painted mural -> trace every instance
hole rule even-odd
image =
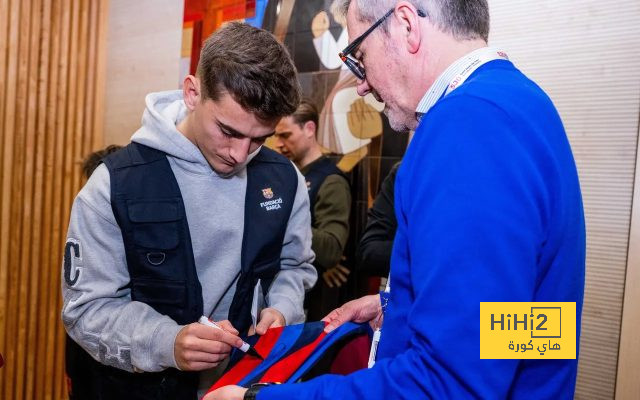
[[[366,221],[366,212],[378,191],[380,183],[395,163],[400,160],[408,143],[408,136],[392,131],[382,111],[385,106],[372,96],[360,97],[356,91],[356,80],[339,58],[337,53],[348,45],[348,34],[345,21],[335,12],[335,0],[218,0],[214,1],[198,0],[186,0],[182,58],[182,70],[184,75],[195,72],[201,42],[224,22],[241,19],[253,25],[270,31],[288,47],[297,68],[304,96],[314,102],[321,111],[318,135],[318,141],[336,160],[338,167],[345,172],[351,181],[354,203],[352,213],[352,242],[348,247],[354,248]]]

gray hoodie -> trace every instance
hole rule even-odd
[[[105,364],[130,371],[159,371],[169,367],[177,367],[174,355],[174,340],[182,326],[143,303],[130,300],[129,278],[121,232],[115,220],[110,203],[110,177],[106,166],[100,165],[77,196],[73,205],[66,242],[73,245],[70,256],[72,280],[62,279],[63,304],[62,319],[68,334],[96,359]],[[176,124],[186,116],[181,90],[148,94],[141,128],[134,134],[131,140],[166,152],[182,194],[191,236],[197,274],[202,285],[204,312],[216,320],[226,319],[240,269],[246,183],[246,168],[242,167],[234,175],[223,177],[215,173],[197,147],[176,129]],[[268,306],[280,310],[288,324],[304,322],[303,303],[305,291],[312,286],[317,278],[312,262],[309,202],[304,178],[298,173],[298,186],[281,253],[281,271],[276,277],[265,300]]]

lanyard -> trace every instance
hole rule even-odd
[[[440,75],[425,94],[418,105],[416,112],[416,116],[418,120],[441,98],[447,95],[460,86],[481,66],[491,61],[498,59],[509,60],[506,53],[495,48],[485,47],[476,50],[457,60]]]
[[[374,331],[369,357],[368,364],[368,368],[372,368],[375,363],[376,359],[377,348],[381,337],[381,327],[379,327]],[[385,311],[387,304],[390,291],[390,275],[388,275],[386,286],[384,291],[380,293],[380,298],[383,315]]]
[[[418,120],[441,98],[447,95],[460,86],[481,66],[491,61],[499,59],[509,60],[507,54],[500,50],[488,47],[484,47],[476,50],[459,59],[450,66],[442,73],[423,97],[416,110],[416,115]],[[368,368],[370,368],[375,364],[377,349],[381,336],[381,329],[379,328],[374,331],[370,353],[369,357]],[[381,294],[381,302],[384,312],[390,291],[390,274],[385,289]]]

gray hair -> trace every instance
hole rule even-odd
[[[430,21],[443,31],[449,33],[459,40],[469,40],[481,38],[487,42],[489,33],[490,20],[487,0],[409,0],[416,8],[425,12]],[[356,0],[356,8],[358,12],[358,17],[361,21],[374,22],[395,6],[396,0]],[[337,0],[336,9],[345,16],[352,0]]]

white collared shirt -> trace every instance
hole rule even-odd
[[[505,52],[491,47],[484,47],[475,50],[460,58],[453,63],[442,72],[425,94],[420,101],[416,109],[416,119],[419,121],[424,114],[441,98],[457,88],[477,69],[484,64],[496,59],[502,59],[509,60]]]

